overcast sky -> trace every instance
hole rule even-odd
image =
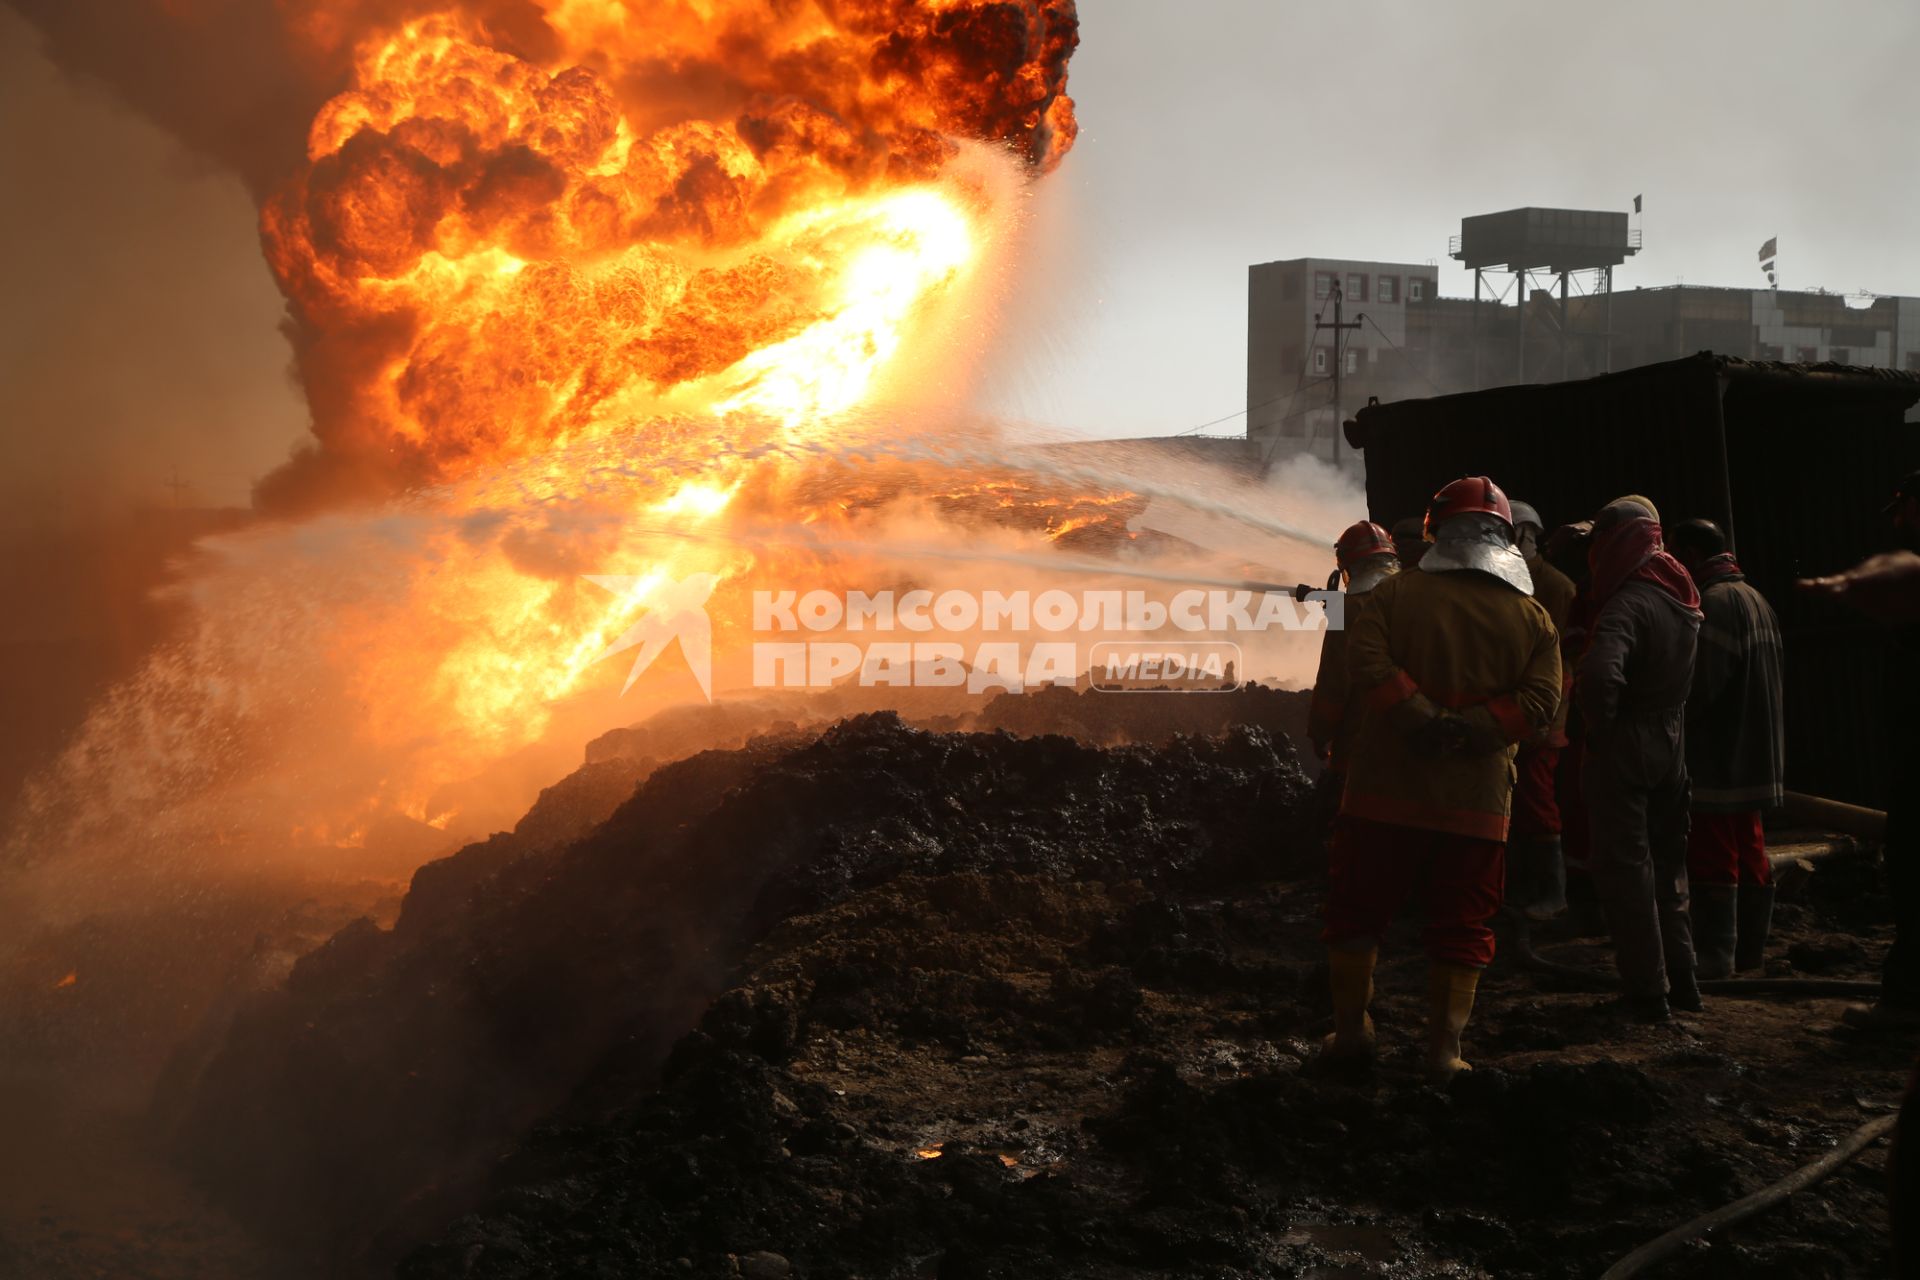
[[[1278,2],[1272,0],[1081,0],[1083,41],[1069,75],[1083,130],[1077,146],[1041,196],[1039,289],[1018,317],[987,401],[1010,414],[1097,434],[1169,434],[1244,407],[1246,265],[1303,255],[1439,262],[1442,293],[1471,294],[1471,276],[1445,257],[1461,216],[1526,205],[1623,210],[1644,193],[1644,251],[1615,275],[1617,289],[1675,283],[1762,286],[1756,249],[1777,234],[1784,286],[1920,295],[1920,4],[1913,0],[1524,2],[1517,0]]]
[[[1317,0],[1082,0],[1083,43],[1070,68],[1083,131],[1076,149],[1038,193],[1032,255],[980,401],[994,411],[1088,434],[1168,434],[1243,409],[1246,265],[1302,255],[1440,262],[1443,292],[1467,293],[1471,281],[1444,258],[1461,216],[1527,204],[1622,209],[1643,192],[1645,251],[1619,274],[1618,285],[1762,283],[1754,251],[1777,234],[1784,285],[1920,295],[1920,136],[1912,100],[1920,71],[1920,4],[1912,0],[1593,2]],[[10,415],[0,457],[19,478],[53,457],[82,485],[110,467],[138,492],[159,497],[174,465],[202,499],[231,501],[297,437],[305,416],[286,377],[277,298],[259,253],[251,204],[236,181],[188,161],[153,128],[57,77],[16,17],[0,13],[0,268],[10,282],[0,353]]]

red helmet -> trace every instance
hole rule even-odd
[[[1347,570],[1370,556],[1398,554],[1389,531],[1378,523],[1362,520],[1343,531],[1334,545],[1338,566]]]
[[[1459,515],[1474,513],[1490,514],[1499,518],[1511,531],[1513,527],[1512,512],[1506,494],[1487,476],[1468,476],[1448,483],[1434,495],[1427,510],[1424,527],[1424,537],[1431,542],[1436,535],[1437,527],[1446,520]]]

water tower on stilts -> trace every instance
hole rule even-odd
[[[1483,292],[1496,304],[1510,287],[1516,294],[1518,317],[1514,381],[1527,382],[1528,308],[1531,276],[1558,277],[1558,340],[1561,378],[1568,377],[1570,349],[1569,286],[1572,277],[1591,273],[1592,287],[1584,293],[1604,296],[1601,332],[1581,336],[1598,338],[1603,351],[1598,367],[1611,372],[1611,298],[1614,268],[1641,249],[1640,230],[1628,228],[1628,213],[1529,207],[1463,218],[1460,234],[1451,239],[1450,256],[1474,271],[1473,337],[1474,382],[1477,387],[1506,380],[1496,361],[1489,362],[1482,352],[1480,315]],[[1512,282],[1494,294],[1488,276],[1512,274]]]

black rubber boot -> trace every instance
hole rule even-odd
[[[1737,945],[1734,956],[1734,966],[1737,971],[1747,972],[1761,967],[1770,932],[1775,896],[1774,885],[1742,884],[1738,890],[1738,928]]]
[[[1525,855],[1528,863],[1526,879],[1528,896],[1519,904],[1526,917],[1535,922],[1544,922],[1565,914],[1568,908],[1564,862],[1560,836],[1550,835],[1527,842]]]
[[[1692,885],[1690,909],[1693,939],[1697,958],[1697,978],[1708,980],[1729,978],[1734,971],[1736,963],[1736,898],[1742,918],[1745,912],[1745,891],[1733,885],[1711,884]],[[1744,940],[1745,929],[1741,928],[1738,935]]]
[[[1671,1019],[1671,1013],[1668,998],[1662,995],[1652,995],[1627,993],[1617,998],[1613,1005],[1634,1021],[1649,1024],[1665,1023]]]
[[[1590,875],[1583,872],[1566,875],[1565,892],[1569,905],[1570,932],[1576,937],[1607,937],[1610,931]]]
[[[1669,963],[1668,970],[1669,989],[1667,1001],[1672,1009],[1685,1012],[1700,1012],[1704,1006],[1694,969],[1691,964],[1680,966]]]

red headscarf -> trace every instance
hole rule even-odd
[[[1736,576],[1745,577],[1731,552],[1721,552],[1705,560],[1693,576],[1697,585],[1704,587],[1725,578]]]
[[[1660,528],[1655,519],[1633,515],[1597,532],[1589,551],[1592,599],[1596,610],[1629,581],[1637,579],[1652,583],[1686,608],[1697,611],[1701,602],[1697,587],[1685,568],[1664,549]]]

